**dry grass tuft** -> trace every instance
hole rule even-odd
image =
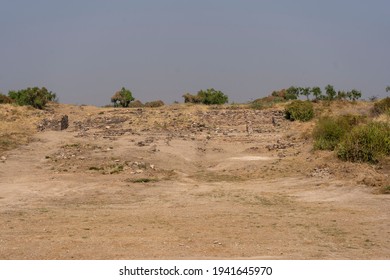
[[[0,107],[0,153],[8,150],[13,149],[20,145],[28,143],[31,139],[33,135],[36,131],[36,124],[42,117],[45,113],[41,111],[28,106],[16,106],[9,104],[2,104]]]

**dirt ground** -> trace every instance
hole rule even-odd
[[[120,109],[70,105],[52,105],[46,113],[32,112],[31,123],[35,127],[40,120],[66,114],[69,118],[69,127],[61,132],[40,125],[40,132],[34,132],[27,144],[0,152],[0,259],[390,259],[390,195],[378,193],[377,188],[390,175],[388,166],[347,163],[340,161],[330,152],[313,151],[310,135],[314,122],[304,123],[285,121],[281,109],[254,110],[231,106],[224,108],[197,106],[186,106],[182,104],[162,108]],[[17,120],[4,117],[11,107],[0,106],[0,112],[10,128],[17,125]]]

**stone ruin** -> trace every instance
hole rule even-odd
[[[69,119],[67,115],[63,115],[59,116],[54,116],[51,118],[46,118],[41,121],[37,126],[37,128],[39,131],[43,131],[49,129],[49,130],[60,131],[67,129],[69,125]]]

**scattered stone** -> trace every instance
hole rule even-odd
[[[157,146],[158,145],[153,145],[150,150],[152,152],[157,152],[158,151]]]
[[[317,167],[311,172],[310,176],[312,177],[323,178],[328,178],[331,174],[331,172],[329,168],[327,167]]]
[[[292,142],[288,142],[280,140],[277,140],[277,143],[268,145],[266,147],[269,151],[278,150],[283,150],[292,147],[294,147],[294,144]]]

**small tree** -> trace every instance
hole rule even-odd
[[[320,100],[324,99],[324,95],[323,97],[321,89],[320,87],[313,87],[311,90],[311,92],[315,98],[315,100]]]
[[[114,103],[114,107],[129,107],[130,102],[134,100],[134,98],[132,95],[131,91],[127,89],[124,87],[122,87],[122,89],[114,94],[111,98],[111,102]]]
[[[294,95],[295,96],[297,97],[295,98],[296,100],[299,96],[300,92],[300,88],[299,88],[292,86],[290,87],[286,90],[286,94],[290,96]],[[293,99],[292,97],[291,99]]]
[[[353,101],[355,101],[360,98],[361,98],[362,94],[361,92],[355,89],[350,90],[352,91],[347,92],[347,94],[346,94],[349,99]]]
[[[308,101],[309,99],[309,97],[311,93],[311,91],[310,87],[304,87],[306,88],[301,88],[301,95],[307,96],[306,97]]]
[[[390,86],[387,86],[386,88],[386,92],[389,92],[390,90]]]
[[[335,91],[333,86],[331,85],[327,85],[325,88],[326,96],[328,100],[334,100],[334,99],[336,95],[336,91]]]

